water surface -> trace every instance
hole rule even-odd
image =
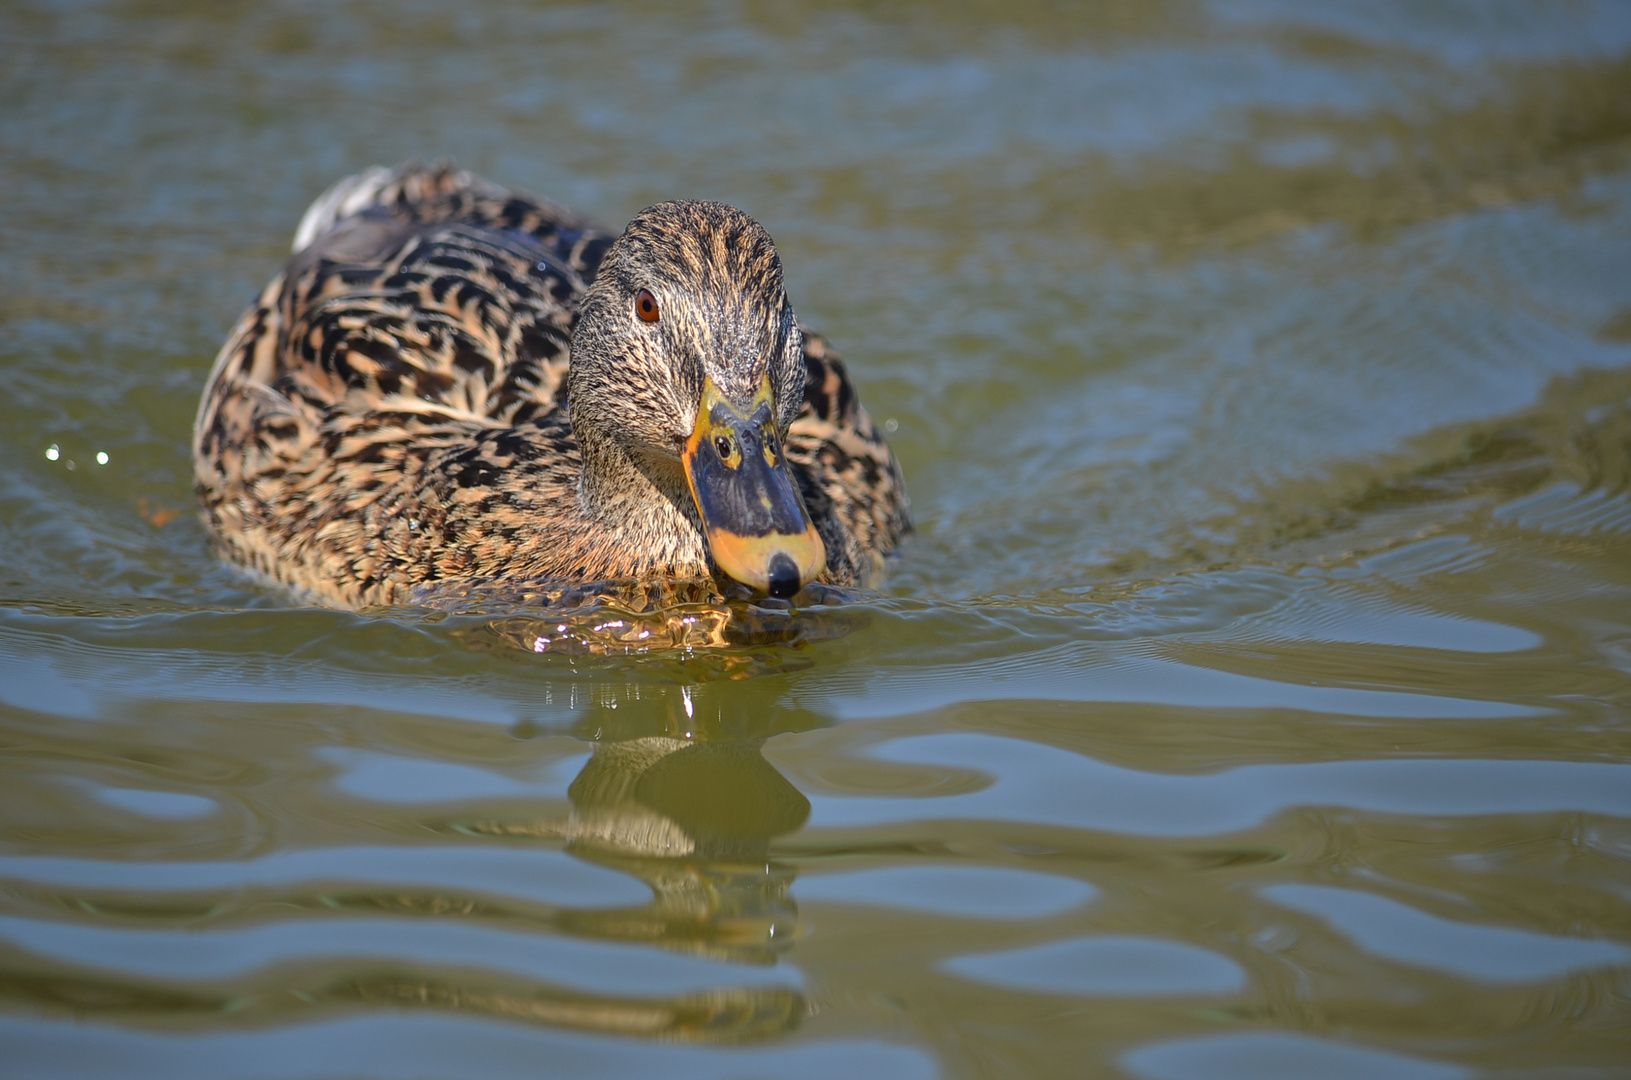
[[[0,1071],[17,1076],[1098,1076],[1135,1078],[1623,1076],[1631,1065],[1631,88],[1631,13],[1620,3],[1101,3],[1082,13],[1045,4],[434,5],[147,3],[0,4],[0,954]],[[192,512],[187,435],[204,375],[228,326],[281,261],[304,204],[350,170],[441,155],[614,224],[663,197],[717,197],[745,207],[776,236],[800,318],[836,341],[903,459],[918,530],[876,598],[806,613],[797,643],[749,642],[718,655],[536,655],[527,624],[479,616],[306,609],[217,563]]]

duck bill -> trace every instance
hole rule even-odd
[[[745,409],[731,401],[706,379],[694,427],[682,456],[690,490],[703,523],[710,551],[719,568],[736,580],[777,598],[791,597],[825,569],[825,551],[788,470],[783,449],[775,431],[770,385],[767,377]]]

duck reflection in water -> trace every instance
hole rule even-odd
[[[601,745],[568,790],[573,809],[568,828],[571,850],[590,860],[637,875],[654,888],[655,904],[638,912],[586,913],[578,917],[597,935],[647,942],[731,961],[768,964],[787,951],[796,935],[797,909],[788,894],[794,873],[767,858],[771,838],[799,829],[810,813],[810,802],[764,759],[758,742],[711,742],[659,736]]]
[[[652,888],[653,901],[635,909],[562,908],[545,916],[549,932],[585,939],[642,945],[720,961],[715,985],[698,992],[655,998],[601,995],[546,985],[431,985],[420,982],[372,986],[374,1003],[408,1004],[482,1013],[492,1017],[611,1033],[710,1043],[741,1043],[782,1036],[797,1027],[809,1009],[790,979],[777,984],[733,966],[773,967],[798,938],[798,911],[789,892],[795,873],[769,856],[772,841],[803,826],[811,804],[761,753],[763,739],[713,739],[683,716],[657,723],[664,731],[602,741],[568,789],[571,809],[568,819],[465,821],[458,831],[494,837],[566,840],[567,852],[592,863],[635,876]],[[641,696],[667,714],[691,699],[692,690],[646,686]]]

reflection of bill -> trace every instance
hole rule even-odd
[[[791,947],[797,931],[797,907],[788,894],[794,873],[766,857],[772,838],[799,828],[810,814],[810,802],[760,754],[760,742],[712,742],[648,736],[600,745],[568,790],[573,812],[564,830],[571,853],[640,878],[653,889],[653,902],[640,908],[556,910],[546,919],[552,930],[576,937],[659,947],[719,961],[719,988],[668,997],[602,996],[485,974],[454,978],[365,979],[330,988],[324,996],[381,1005],[427,1007],[593,1031],[711,1043],[739,1043],[777,1037],[796,1028],[808,1010],[803,995],[790,986],[772,984],[727,965],[772,966]],[[560,825],[492,825],[481,832],[561,836]]]

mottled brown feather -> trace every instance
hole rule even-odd
[[[540,199],[510,192],[444,165],[369,171],[338,184],[307,211],[291,260],[239,320],[214,363],[194,427],[195,479],[206,522],[229,559],[321,602],[351,607],[418,602],[515,582],[684,580],[717,577],[692,507],[667,481],[619,478],[597,450],[588,475],[572,416],[612,414],[639,430],[650,415],[695,407],[702,381],[694,362],[676,354],[615,368],[616,395],[584,377],[579,395],[605,394],[567,409],[567,374],[582,305],[616,237]],[[777,364],[774,343],[787,340],[798,364],[797,337],[770,239],[738,210],[705,204],[664,204],[635,219],[619,249],[619,274],[667,274],[687,287],[666,294],[677,327],[692,326],[724,360],[708,374],[724,382],[770,377],[796,389],[798,372]],[[782,393],[788,460],[829,556],[826,583],[872,584],[886,554],[910,527],[898,462],[859,404],[842,362],[823,338],[802,335],[803,395]],[[587,488],[611,491],[587,509]],[[636,510],[616,516],[624,495]]]

